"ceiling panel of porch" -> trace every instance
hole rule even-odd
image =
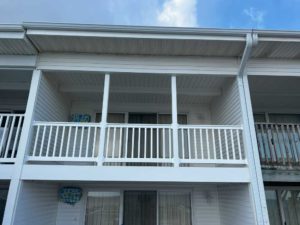
[[[30,84],[31,81],[32,71],[10,70],[0,70],[0,109],[3,110],[25,110],[26,105],[29,92]]]
[[[272,111],[279,111],[283,112],[294,111],[300,113],[300,100],[299,102],[300,94],[300,89],[299,91],[300,83],[300,77],[275,77],[251,76],[249,79],[250,90],[252,101],[254,111],[265,109],[269,109]]]
[[[163,75],[143,74],[111,74],[110,91],[110,102],[123,103],[153,103],[162,104],[171,102],[171,77]],[[74,101],[101,101],[102,98],[104,77],[103,74],[89,73],[52,73],[47,76],[57,81],[60,91]],[[179,76],[177,79],[178,103],[181,104],[205,104],[210,102],[216,96],[220,95],[222,86],[228,78],[207,76]]]

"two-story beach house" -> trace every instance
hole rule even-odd
[[[3,225],[267,225],[300,225],[300,173],[300,33],[279,31],[149,27],[104,26],[35,23],[27,23],[20,25],[0,25],[0,215]]]

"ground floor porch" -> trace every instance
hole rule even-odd
[[[226,184],[218,183],[204,184],[194,183],[138,182],[78,182],[36,181],[23,181],[21,188],[15,215],[14,224],[59,225],[96,225],[100,224],[113,225],[196,225],[201,224],[234,225],[242,224],[249,225],[255,224],[255,217],[252,205],[252,201],[249,189],[249,184]]]

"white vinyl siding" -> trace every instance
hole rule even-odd
[[[219,194],[219,205],[220,217],[221,225],[255,225],[255,217],[253,212],[252,203],[249,192],[249,185],[241,185],[235,184],[237,185],[231,185],[219,186],[218,190]]]
[[[192,211],[193,225],[220,225],[219,210],[218,199],[218,195],[217,188],[214,186],[206,186],[208,187],[199,188],[195,188],[192,193]]]
[[[20,192],[20,197],[19,197],[15,216],[14,225],[56,225],[57,203],[57,187],[55,184],[43,183],[23,182]]]
[[[68,121],[69,116],[70,102],[60,93],[56,84],[46,76],[42,75],[38,91],[36,103],[35,107],[34,118],[35,121]]]
[[[234,81],[229,81],[225,86],[222,91],[222,95],[216,98],[211,105],[212,121],[213,124],[230,125],[237,125],[241,124],[241,118],[242,120],[241,111],[241,105],[238,87],[237,80],[237,79],[232,80]]]

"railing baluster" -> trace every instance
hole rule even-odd
[[[90,134],[91,128],[89,125],[88,130],[87,139],[86,143],[85,156],[86,157],[88,157],[89,146],[90,142]],[[95,128],[96,130],[96,127]]]
[[[150,128],[150,157],[152,160],[153,156],[153,128]]]
[[[218,133],[219,145],[220,159],[223,160],[223,147],[221,143],[222,142],[221,138],[222,140],[221,133],[221,129],[218,129]]]
[[[9,129],[7,142],[6,145],[5,154],[4,158],[7,158],[8,154],[11,141],[12,135],[14,131],[14,125],[16,117],[14,116],[12,116],[12,121]]]
[[[211,159],[210,149],[209,138],[209,133],[207,128],[206,130],[206,135],[207,149],[207,153],[208,159]]]
[[[57,140],[60,126],[58,125],[59,126],[54,126],[56,127],[55,132],[55,137],[53,150],[52,155],[52,157],[55,156],[55,153],[57,145]]]
[[[75,155],[77,144],[76,146],[77,140],[78,130],[78,126],[76,126],[75,130],[75,134],[74,138],[73,147],[72,157],[75,157]]]
[[[157,133],[156,137],[157,135],[157,141],[156,146],[157,144],[156,149],[156,158],[159,158],[159,128],[156,129],[156,135]]]
[[[163,134],[162,135],[163,139],[162,137],[163,141],[163,158],[165,158],[165,130],[166,129],[162,128]]]
[[[182,146],[182,158],[186,157],[185,156],[185,149],[184,134],[184,130],[185,129],[181,128],[181,132]]]
[[[85,127],[83,126],[81,126],[81,132],[80,143],[79,154],[78,158],[79,156],[79,158],[82,157],[82,153],[83,141],[83,137],[85,129]]]
[[[132,143],[131,150],[131,158],[134,158],[134,147],[135,143],[134,145],[135,137],[134,138],[135,134],[135,129],[133,126],[132,131],[132,141],[131,145]]]
[[[70,144],[70,140],[72,129],[71,125],[68,130],[68,135],[67,144],[66,153],[66,157],[68,157],[70,152],[70,148],[69,150]]]
[[[119,145],[119,153],[118,158],[121,158],[122,144],[123,140],[122,131],[123,133],[123,128],[120,128],[120,132]]]
[[[230,159],[229,152],[228,142],[227,131],[226,129],[222,130],[224,131],[225,139],[226,154],[227,157],[226,157],[228,161]]]
[[[188,157],[186,158],[191,159],[191,147],[190,134],[190,130],[188,129],[186,129],[187,133],[187,135],[188,141],[187,139],[188,145]]]
[[[204,155],[203,138],[203,135],[202,128],[200,128],[200,139],[201,153],[201,159],[204,159],[205,158]]]
[[[36,156],[36,152],[38,140],[39,133],[40,127],[40,125],[37,125],[36,135],[34,145],[32,156]]]
[[[126,128],[126,132],[125,145],[125,154],[124,158],[127,158],[128,156],[128,134],[129,130],[127,126]]]
[[[46,126],[43,126],[43,131],[41,144],[41,148],[39,154],[40,158],[42,156],[42,152],[44,147],[44,143],[46,128]]]
[[[18,124],[17,126],[17,130],[15,136],[15,138],[12,151],[12,157],[10,158],[14,158],[15,156],[15,155],[17,148],[17,144],[19,141],[20,136],[19,138],[19,136],[21,128],[21,126],[24,116],[19,116]]]
[[[147,155],[147,128],[144,128],[144,158],[147,158],[146,153]]]
[[[242,158],[241,148],[240,137],[239,130],[236,130],[236,134],[238,147],[239,159],[240,161]]]
[[[233,137],[233,133],[232,129],[230,129],[231,141],[232,149],[233,159],[235,160],[236,159],[236,155],[234,142]]]
[[[96,149],[96,144],[98,127],[94,127],[94,134],[93,141],[92,152],[90,153],[92,153],[91,157],[96,157],[96,153],[95,155]],[[106,153],[106,150],[105,151]]]
[[[59,157],[62,157],[62,151],[64,142],[65,130],[65,126],[63,126],[62,135],[60,148],[59,153]]]
[[[112,146],[112,158],[115,158],[115,151],[116,137],[116,129],[118,128],[114,127],[113,130]]]
[[[196,128],[194,128],[193,131],[194,145],[194,159],[198,158],[197,155],[197,149],[198,151],[197,146],[196,132]]]
[[[216,155],[216,151],[215,136],[215,129],[212,129],[212,138],[213,140],[212,141],[213,145],[214,159],[217,159]]]
[[[106,149],[104,154],[107,159],[109,153],[109,149],[110,135],[110,127],[108,127],[107,130],[106,147]]]
[[[49,157],[49,152],[50,146],[52,135],[52,130],[53,128],[51,124],[48,138],[48,140],[46,152],[46,157]]]
[[[8,126],[9,120],[9,116],[6,116],[5,124],[4,127],[2,137],[0,144],[0,155],[4,155],[3,156],[5,155],[4,148],[5,150],[4,145],[4,144],[6,137]]]
[[[141,140],[141,130],[142,129],[138,128],[138,156],[136,157],[140,158],[140,154],[141,148],[140,150]]]
[[[172,158],[172,154],[171,151],[172,147],[172,143],[171,138],[172,132],[170,128],[168,128],[168,129],[169,143],[168,141],[169,145],[169,158]]]

